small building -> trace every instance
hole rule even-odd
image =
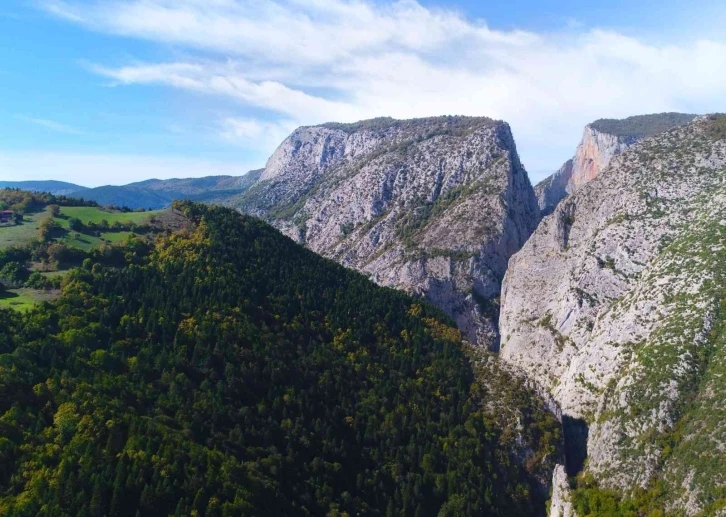
[[[10,210],[2,210],[4,211],[0,211],[0,223],[4,223],[13,221],[14,216],[14,212]]]

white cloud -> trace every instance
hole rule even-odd
[[[680,45],[658,45],[610,31],[581,29],[571,22],[560,34],[538,34],[521,31],[498,31],[450,11],[425,8],[412,0],[405,0],[386,5],[358,0],[114,0],[89,2],[49,0],[42,4],[53,14],[98,31],[177,45],[195,57],[168,63],[138,63],[121,66],[97,66],[93,70],[121,84],[161,84],[198,93],[226,97],[242,105],[273,113],[255,124],[249,118],[239,126],[227,122],[226,139],[239,135],[275,146],[267,138],[275,127],[335,120],[348,121],[385,115],[401,118],[447,114],[488,115],[511,123],[525,165],[532,171],[554,170],[573,152],[584,124],[598,118],[667,111],[726,111],[726,43],[694,39]]]
[[[218,134],[223,139],[229,142],[237,144],[248,149],[269,149],[275,147],[299,125],[295,122],[291,121],[273,122],[265,122],[250,118],[243,118],[227,117],[220,122]]]
[[[42,118],[30,117],[22,115],[17,115],[16,118],[23,121],[57,132],[71,134],[80,135],[84,133],[82,131],[72,126],[47,119]]]
[[[81,185],[91,187],[109,184],[124,184],[154,178],[197,177],[215,175],[227,175],[240,176],[259,165],[199,160],[177,157],[143,156],[104,154],[80,154],[76,153],[4,151],[0,150],[0,177],[7,181],[18,181],[60,179]]]
[[[151,84],[158,83],[197,92],[231,97],[245,104],[263,108],[303,120],[314,117],[321,113],[339,113],[348,118],[352,115],[352,106],[307,94],[302,91],[290,88],[277,81],[250,81],[233,65],[226,63],[221,64],[211,63],[166,63],[155,65],[141,65],[122,67],[116,69],[96,66],[92,67],[94,71],[123,84]]]

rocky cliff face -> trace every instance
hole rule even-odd
[[[261,179],[240,199],[239,208],[273,222],[282,231],[317,252],[369,275],[377,283],[423,296],[450,314],[472,342],[495,347],[498,341],[496,318],[500,285],[509,257],[521,247],[539,222],[539,211],[532,187],[518,157],[508,124],[485,118],[441,117],[406,121],[379,119],[353,124],[332,124],[298,129],[284,141],[269,160]]]
[[[568,160],[558,171],[535,186],[535,191],[540,208],[544,214],[549,214],[561,200],[597,176],[610,162],[616,156],[632,145],[648,137],[687,123],[694,119],[694,114],[663,113],[661,114],[635,116],[620,120],[612,119],[601,119],[586,126],[580,143],[577,148],[573,159]]]
[[[556,173],[537,185],[535,190],[540,208],[544,213],[549,213],[565,197],[581,186],[595,178],[603,168],[607,166],[612,158],[634,143],[634,139],[620,137],[601,132],[588,125],[584,130],[582,140],[578,146],[573,159],[567,161]]]
[[[582,468],[576,457],[587,455],[586,469],[601,487],[615,489],[626,496],[638,488],[646,490],[658,484],[666,510],[683,510],[690,515],[714,509],[726,484],[726,429],[722,424],[726,414],[721,402],[726,394],[726,282],[726,118],[702,116],[690,124],[644,140],[614,158],[608,167],[562,202],[546,217],[519,253],[512,257],[502,288],[501,359],[524,374],[559,405],[565,424],[572,423],[576,439],[568,442],[568,474]]]
[[[554,470],[552,482],[552,496],[549,503],[549,508],[548,517],[574,517],[576,516],[571,499],[572,496],[565,467],[561,465],[557,465]]]

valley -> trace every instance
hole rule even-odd
[[[29,194],[7,189],[0,200],[24,214],[20,224],[0,228],[0,275],[7,288],[0,296],[1,321],[23,338],[6,339],[0,354],[21,376],[0,369],[0,388],[24,392],[29,410],[19,418],[19,405],[6,405],[2,422],[18,437],[4,457],[9,462],[0,509],[18,516],[51,503],[67,512],[93,512],[92,501],[126,516],[131,499],[144,513],[284,515],[547,515],[555,517],[719,515],[725,506],[723,383],[726,222],[726,116],[665,113],[589,123],[571,161],[534,188],[521,164],[509,124],[484,117],[437,117],[409,120],[382,119],[298,128],[279,145],[262,170],[243,176],[143,182],[145,188],[188,199],[147,212],[105,207],[59,194]],[[49,347],[73,379],[68,390],[54,384],[58,366],[34,354],[39,366],[17,360]],[[58,482],[36,490],[30,483],[49,476],[34,467],[44,457]],[[48,459],[29,425],[43,431],[58,447]],[[81,387],[88,382],[109,387],[91,403]],[[32,318],[47,318],[43,335],[33,334]],[[92,411],[102,412],[115,423],[95,436],[103,427]],[[204,462],[221,480],[204,479]],[[100,461],[98,470],[85,466],[91,457]],[[187,451],[176,462],[171,449]]]

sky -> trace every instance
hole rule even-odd
[[[668,111],[699,113],[726,112],[726,3],[720,0],[646,2],[638,0],[511,0],[507,2],[477,0],[122,0],[2,0],[0,12],[0,180],[56,179],[91,186],[126,183],[151,178],[187,177],[222,174],[239,175],[263,165],[276,147],[295,127],[331,121],[349,122],[380,116],[407,118],[442,115],[474,115],[506,120],[511,126],[521,159],[535,184],[573,155],[584,125],[596,119]]]

